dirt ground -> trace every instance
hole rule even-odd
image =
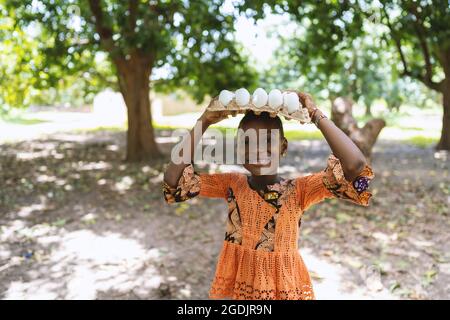
[[[226,205],[224,201],[197,198],[185,203],[168,205],[163,201],[161,189],[163,159],[152,163],[130,164],[123,162],[124,133],[99,132],[86,134],[55,134],[46,139],[0,145],[0,299],[206,299],[225,229]],[[369,209],[338,200],[327,200],[305,212],[300,235],[300,251],[313,277],[318,299],[372,299],[450,299],[450,293],[450,179],[449,174],[450,160],[446,154],[390,141],[379,141],[374,151],[373,166],[376,176],[371,186],[374,195]],[[283,161],[281,171],[283,176],[293,176],[320,170],[325,166],[329,150],[324,141],[290,141],[288,155]],[[159,131],[161,149],[168,155],[171,145],[166,138],[171,132]]]

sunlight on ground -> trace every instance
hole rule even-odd
[[[391,294],[387,288],[384,288],[379,279],[377,273],[370,268],[364,269],[360,272],[361,284],[354,283],[349,285],[349,280],[344,279],[348,276],[344,268],[337,263],[332,263],[320,258],[309,249],[305,248],[300,250],[303,259],[312,276],[312,280],[315,293],[317,299],[322,300],[335,299],[339,300],[354,299],[399,299]]]
[[[65,233],[59,236],[52,235],[42,236],[37,239],[39,245],[53,249],[48,255],[43,254],[38,258],[40,263],[35,263],[36,267],[26,272],[22,281],[13,281],[4,295],[4,299],[96,299],[100,293],[108,293],[110,297],[123,295],[131,292],[139,297],[148,297],[150,292],[160,285],[162,278],[153,265],[160,260],[161,252],[157,248],[149,249],[145,248],[134,239],[126,239],[115,233],[108,233],[100,235],[88,230],[82,230]]]
[[[104,233],[88,230],[71,230],[65,218],[50,223],[27,226],[27,219],[32,219],[46,210],[48,205],[45,196],[17,209],[8,224],[0,225],[0,273],[6,270],[14,274],[14,280],[6,284],[6,291],[1,292],[4,299],[91,299],[133,297],[149,299],[159,296],[154,293],[166,279],[158,269],[165,252],[164,248],[147,248],[137,240],[145,237],[143,229],[137,229],[130,239],[113,232]],[[22,161],[50,157],[58,159],[69,158],[57,148],[73,148],[76,143],[83,143],[90,139],[87,135],[77,134],[70,130],[96,129],[100,127],[118,127],[124,130],[124,115],[103,116],[107,110],[98,110],[92,113],[60,112],[40,112],[29,115],[43,120],[33,123],[2,123],[0,141],[35,139],[41,135],[51,135],[52,139],[71,140],[66,143],[31,141],[32,148],[16,152],[17,159]],[[312,276],[317,299],[397,299],[382,283],[375,267],[362,265],[355,267],[346,260],[339,262],[305,248],[300,252]],[[406,128],[388,127],[381,132],[381,138],[404,139],[421,136],[426,143],[429,139],[438,137],[442,119],[437,115],[425,117],[420,114],[400,122]],[[319,157],[307,157],[299,154],[294,157],[295,164],[282,162],[280,173],[284,175],[296,175],[299,170],[307,175],[309,168],[321,168],[324,164]],[[416,259],[421,255],[420,250],[431,250],[436,244],[421,237],[409,237],[410,249],[388,248],[385,252]],[[192,127],[201,113],[189,113],[172,116],[162,116],[156,112],[155,121],[159,126]],[[36,172],[35,178],[38,185],[51,183],[67,190],[72,188],[65,179],[60,177],[43,165]],[[75,161],[71,168],[79,173],[95,170],[111,170],[112,164],[106,161],[86,161]],[[120,194],[125,194],[140,182],[132,175],[125,175],[112,182],[112,190]],[[320,149],[322,144],[319,140],[295,140],[289,142],[293,149]],[[370,235],[385,247],[394,246],[397,234],[374,232]],[[300,125],[293,121],[286,121],[284,130],[318,132],[314,125]],[[243,116],[239,115],[224,120],[220,126],[235,128]],[[107,150],[118,151],[122,147],[104,137],[98,137],[96,142],[106,139]],[[379,174],[384,178],[401,175],[403,171],[393,170]],[[88,210],[81,220],[87,224],[97,218]],[[448,262],[438,265],[442,274],[450,274],[450,267]],[[221,166],[219,170],[232,171],[244,170],[239,166]],[[448,153],[436,152],[433,157],[444,161],[448,158]],[[156,137],[159,143],[174,142],[174,137]],[[431,279],[436,276],[431,266],[424,276]],[[107,184],[107,178],[96,180],[97,185]],[[162,175],[157,175],[151,183],[161,182]],[[185,297],[191,296],[190,289],[182,289]],[[142,167],[144,173],[151,171],[151,167]],[[402,159],[401,164],[408,166],[408,159]],[[213,164],[209,168],[214,171],[218,166]],[[25,185],[26,177],[18,180]]]
[[[101,234],[88,230],[69,231],[46,224],[38,225],[28,228],[22,220],[13,220],[9,226],[4,226],[1,236],[2,241],[11,240],[18,235],[36,238],[36,244],[43,249],[37,250],[31,260],[18,257],[11,257],[11,252],[0,248],[0,257],[10,260],[10,264],[2,267],[2,271],[8,268],[14,268],[15,264],[30,263],[30,268],[21,276],[21,280],[12,281],[3,296],[4,299],[99,299],[104,294],[110,298],[118,298],[131,295],[146,299],[153,297],[153,291],[159,288],[164,281],[171,281],[160,274],[156,266],[160,264],[166,249],[146,248],[137,241],[112,232]],[[382,286],[378,274],[369,268],[360,268],[358,283],[350,280],[349,271],[338,263],[331,263],[313,253],[310,248],[300,249],[303,259],[311,274],[317,299],[398,299]],[[142,236],[138,230],[136,236]],[[188,298],[190,293],[183,293]]]
[[[56,133],[80,130],[95,130],[99,128],[116,128],[126,130],[127,115],[126,108],[120,93],[106,90],[96,96],[91,112],[74,112],[60,111],[56,108],[52,111],[24,112],[20,117],[23,121],[4,121],[0,119],[1,131],[0,142],[9,142],[33,139],[43,135],[52,135]],[[388,121],[388,126],[383,129],[380,135],[381,139],[397,139],[401,140],[410,139],[415,145],[426,146],[439,138],[442,120],[438,111],[423,110],[408,106],[408,113],[390,113],[383,104],[375,104],[373,108],[374,112]],[[160,127],[187,128],[192,128],[202,112],[188,112],[182,113],[182,103],[178,107],[178,114],[168,116],[163,115],[163,110],[172,107],[172,103],[160,97],[153,97],[151,106],[153,124]],[[318,133],[317,127],[310,124],[300,125],[295,121],[287,121],[282,117],[285,132],[303,132],[304,134],[298,137],[292,135],[289,137],[297,140],[309,137],[320,138],[320,134],[316,136],[311,136]],[[220,122],[220,128],[236,128],[243,115],[240,114],[234,117],[230,117]],[[31,159],[42,155],[34,153],[23,153],[18,158],[25,159]],[[356,107],[353,115],[360,115],[364,108]],[[61,156],[55,153],[54,157]],[[164,140],[170,137],[163,137]],[[325,110],[328,115],[329,111]]]
[[[46,122],[35,124],[21,124],[4,122],[0,123],[2,130],[0,142],[10,142],[35,139],[41,136],[59,134],[63,132],[82,130],[95,130],[99,128],[114,128],[125,130],[126,126],[126,116],[115,113],[108,114],[103,110],[90,113],[82,112],[38,112],[23,115],[44,120]],[[383,129],[380,135],[381,139],[413,140],[416,144],[425,146],[436,141],[439,137],[442,123],[440,115],[421,115],[402,118],[399,126],[388,126]],[[156,103],[153,120],[154,124],[161,127],[186,128],[191,128],[200,116],[199,112],[186,113],[164,117],[159,110],[163,108]],[[295,121],[287,121],[283,120],[285,132],[303,132],[306,136],[318,133],[317,128],[310,124],[301,125]],[[241,114],[234,117],[230,117],[220,122],[220,128],[236,128],[243,115]],[[31,159],[45,155],[47,151],[42,151],[41,154],[35,153],[23,153],[18,156],[22,159]],[[159,137],[161,143],[172,141],[170,137]],[[54,153],[55,157],[61,156]],[[305,138],[300,135],[300,139]]]
[[[10,123],[4,123],[0,122],[1,130],[0,142],[5,142],[35,139],[43,135],[51,135],[60,132],[64,132],[78,130],[94,129],[100,127],[111,127],[115,126],[125,128],[125,122],[124,117],[119,118],[106,116],[102,114],[75,112],[37,112],[32,114],[32,116],[41,119],[46,120],[46,122],[30,125]]]

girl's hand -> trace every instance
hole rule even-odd
[[[219,122],[223,120],[224,119],[228,118],[228,115],[230,115],[230,111],[213,111],[205,110],[204,112],[199,119],[201,121],[208,126]]]
[[[314,110],[318,109],[311,95],[307,93],[303,93],[298,91],[296,91],[297,94],[301,103],[308,111],[310,116],[312,116],[312,114],[314,111]],[[316,113],[317,115],[320,110],[319,110]]]
[[[219,122],[227,118],[230,114],[234,115],[236,114],[231,111],[226,110],[222,111],[210,111],[208,107],[210,106],[208,106],[203,113],[199,119],[203,123],[208,126]],[[214,101],[217,97],[211,101],[209,105]]]

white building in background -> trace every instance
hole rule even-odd
[[[162,122],[164,118],[163,113],[163,103],[161,99],[157,97],[152,93],[150,94],[151,100],[151,108],[152,120],[154,123],[158,123]]]
[[[93,113],[96,117],[107,118],[115,122],[125,122],[127,118],[127,112],[124,100],[121,93],[115,92],[110,89],[106,89],[95,96],[93,103]]]
[[[116,92],[110,89],[106,89],[95,96],[93,103],[93,114],[97,117],[116,123],[116,122],[122,124],[127,121],[127,111],[125,103],[122,95],[120,92]],[[157,122],[163,118],[162,110],[162,102],[160,98],[155,98],[152,93],[151,110],[152,108],[152,117],[153,121]]]

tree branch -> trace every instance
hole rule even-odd
[[[129,0],[129,23],[131,32],[135,32],[134,31],[136,24],[137,15],[138,5],[138,0]]]
[[[445,76],[448,78],[450,78],[450,48],[445,48],[447,49],[442,49],[437,51],[436,54],[441,63],[442,67],[443,67]]]
[[[400,39],[397,36],[396,32],[391,23],[385,7],[383,3],[382,8],[383,12],[386,18],[387,24],[388,27],[391,33],[391,36],[396,46],[402,62],[404,70],[403,71],[404,74],[408,75],[410,74],[404,53],[403,52]]]
[[[111,81],[100,72],[94,68],[93,69],[89,71],[89,73],[98,78],[113,90],[118,90],[118,83],[115,81]]]
[[[432,82],[432,67],[429,49],[426,39],[425,30],[423,24],[416,7],[413,4],[409,9],[410,12],[415,18],[414,28],[416,32],[423,54],[425,62],[425,68],[426,72],[425,76],[430,83]]]
[[[98,34],[100,35],[101,43],[107,51],[111,53],[117,49],[112,38],[113,32],[111,28],[105,25],[103,11],[101,5],[101,0],[89,0],[89,5],[95,19],[95,27]]]
[[[382,10],[386,18],[388,28],[390,29],[392,39],[393,39],[400,57],[403,66],[403,70],[402,74],[416,79],[420,81],[430,88],[437,91],[441,91],[442,87],[443,81],[436,83],[432,81],[431,76],[431,72],[432,68],[430,66],[430,71],[427,70],[425,76],[419,73],[409,70],[407,62],[406,57],[403,51],[400,38],[397,33],[397,32],[390,21],[388,14],[384,5],[382,5]],[[427,50],[428,56],[429,60],[429,52]]]

